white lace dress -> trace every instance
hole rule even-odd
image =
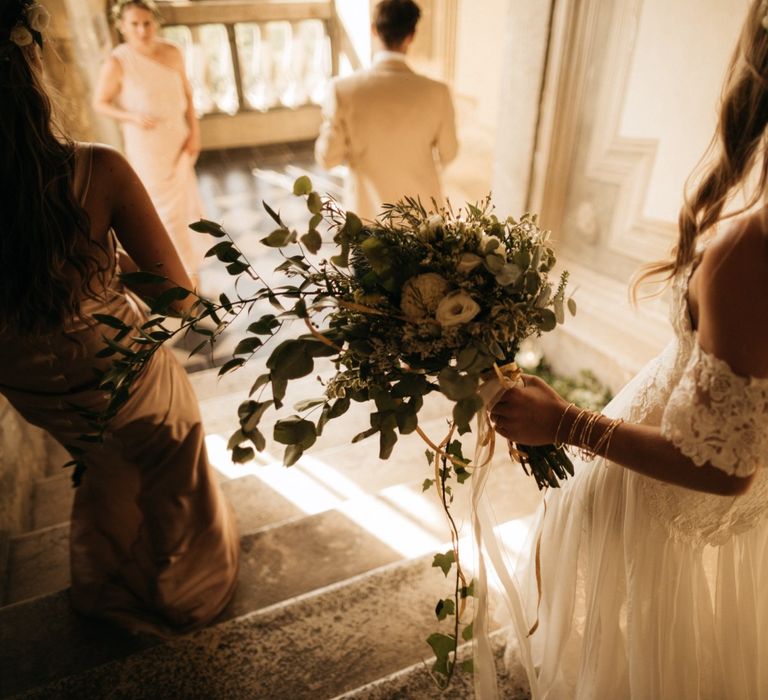
[[[758,472],[746,495],[728,497],[705,494],[648,478],[601,459],[576,464],[576,476],[562,488],[548,492],[546,514],[541,508],[533,532],[541,535],[541,594],[538,629],[531,638],[534,665],[538,668],[542,699],[649,700],[752,700],[768,697],[768,470],[761,468],[768,464],[768,380],[735,376],[727,364],[702,350],[688,318],[686,291],[689,274],[680,275],[673,290],[672,317],[676,338],[623,389],[604,411],[610,416],[661,427],[662,433],[697,464],[708,462],[728,473],[743,476]],[[521,571],[520,580],[529,623],[535,621],[538,596],[533,565]]]

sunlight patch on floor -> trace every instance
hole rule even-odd
[[[211,465],[226,478],[235,479],[248,475],[255,476],[276,492],[307,514],[314,514],[334,508],[402,555],[409,558],[448,549],[450,545],[445,536],[449,533],[446,518],[435,496],[431,492],[424,494],[417,493],[412,485],[400,484],[383,489],[380,494],[371,494],[327,463],[315,458],[305,456],[294,466],[287,468],[279,461],[260,462],[256,459],[246,464],[233,464],[224,436],[213,434],[205,437]],[[533,519],[531,515],[496,525],[494,529],[503,551],[505,563],[512,571],[518,556],[528,547],[528,535]],[[489,576],[489,585],[500,590],[500,585],[495,576]],[[462,539],[464,550],[471,553],[471,544],[467,536]]]

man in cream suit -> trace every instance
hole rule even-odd
[[[407,66],[405,55],[413,39],[420,12],[413,0],[381,0],[374,9],[373,31],[386,49],[375,54],[372,67],[333,82],[331,93],[324,109],[324,120],[315,147],[315,159],[324,169],[346,163],[350,170],[345,205],[364,219],[371,219],[380,213],[381,204],[397,201],[405,196],[418,196],[427,209],[433,208],[432,199],[443,204],[440,170],[457,154],[454,109],[448,85],[415,73]]]

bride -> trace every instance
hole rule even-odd
[[[768,2],[753,1],[728,74],[715,141],[715,157],[681,210],[675,258],[648,271],[672,280],[675,340],[628,385],[600,415],[569,405],[540,379],[525,375],[524,386],[507,391],[491,414],[499,434],[524,444],[565,443],[576,447],[585,459],[577,462],[575,478],[547,494],[534,530],[541,560],[525,568],[521,581],[529,625],[539,624],[529,639],[541,697],[660,700],[768,698],[768,470],[768,376],[768,208],[754,209],[768,186],[766,135],[768,116]],[[737,193],[746,193],[748,204],[736,220],[724,214],[726,205]]]

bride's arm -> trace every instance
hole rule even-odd
[[[667,406],[662,427],[623,423],[617,426],[608,444],[599,445],[600,437],[611,424],[611,419],[600,416],[583,446],[627,468],[660,480],[701,491],[725,495],[741,494],[749,488],[757,465],[749,457],[763,453],[762,443],[768,418],[761,388],[749,387],[748,377],[768,377],[768,256],[761,220],[758,214],[741,227],[725,234],[709,247],[692,281],[692,309],[698,321],[698,348],[688,369],[688,383],[675,389]],[[494,408],[493,418],[500,434],[523,444],[537,445],[557,441],[579,443],[582,432],[577,422],[580,409],[567,406],[564,400],[538,378],[526,376],[524,388],[510,390]],[[708,371],[723,373],[720,378],[729,389],[745,421],[758,421],[758,429],[752,436],[730,435],[728,425],[716,425],[722,405],[713,405],[707,388],[696,383],[705,363]],[[719,448],[723,439],[733,438],[738,455],[732,464],[714,452],[710,460],[701,456],[709,454],[708,447],[695,445],[696,435],[684,433],[671,437],[674,432],[664,426],[687,425],[672,413],[692,411],[687,422],[697,430],[707,425],[725,430],[713,443]],[[699,422],[695,411],[704,411],[705,421]],[[729,401],[728,392],[717,401]]]
[[[698,466],[681,452],[671,441],[663,437],[659,427],[628,423],[622,423],[614,431],[609,443],[595,452],[624,467],[653,478],[700,491],[724,495],[735,495],[746,492],[754,475],[742,477],[731,475],[709,464]],[[509,390],[493,409],[492,416],[497,431],[503,436],[522,444],[537,445],[553,443],[558,439],[563,443],[595,450],[602,434],[611,424],[611,418],[601,416],[593,428],[591,439],[585,444],[578,442],[579,430],[569,442],[573,425],[581,409],[570,406],[544,382],[536,376],[525,375],[523,388]]]

